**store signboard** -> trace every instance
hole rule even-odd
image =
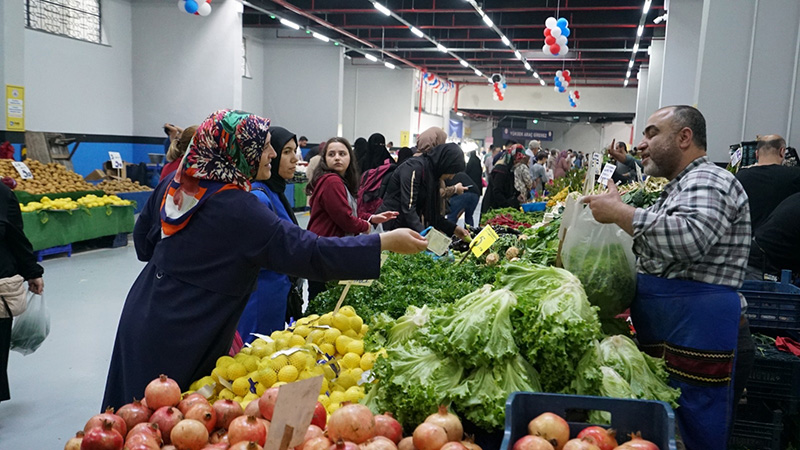
[[[553,141],[553,130],[539,130],[525,129],[503,128],[503,139],[520,141],[525,140],[532,140],[534,139],[542,141]]]
[[[6,129],[9,131],[25,131],[24,99],[24,86],[6,85]]]

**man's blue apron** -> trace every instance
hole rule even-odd
[[[670,378],[669,384],[682,390],[676,415],[686,450],[723,450],[727,448],[728,428],[732,410],[733,371],[740,318],[740,302],[738,294],[733,288],[700,282],[662,278],[639,273],[636,298],[631,307],[631,316],[641,349],[652,356],[664,358]]]

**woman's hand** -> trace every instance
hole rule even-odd
[[[407,228],[401,228],[380,234],[381,242],[381,250],[387,250],[395,253],[404,254],[413,254],[418,253],[426,249],[428,245],[428,241],[417,232]]]
[[[382,213],[373,215],[369,218],[368,222],[373,225],[378,225],[394,219],[399,216],[399,212],[393,211],[387,211]]]
[[[42,294],[44,286],[43,278],[39,277],[34,279],[27,280],[28,284],[29,291],[33,292],[35,294]]]
[[[456,194],[459,195],[460,195],[467,191],[467,188],[463,186],[464,185],[460,182],[454,185]]]
[[[467,238],[470,237],[470,233],[464,228],[459,226],[457,226],[454,231],[454,235],[466,241]]]

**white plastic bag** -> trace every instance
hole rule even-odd
[[[563,266],[580,279],[589,300],[593,305],[600,307],[599,315],[601,319],[611,319],[623,312],[629,307],[635,295],[636,281],[635,257],[632,250],[633,241],[631,236],[615,224],[602,224],[596,221],[587,205],[576,204],[574,214],[570,219],[570,224],[566,230],[561,253]]]
[[[24,313],[15,318],[11,333],[10,345],[10,349],[26,355],[30,354],[37,350],[49,334],[50,328],[50,320],[49,311],[45,303],[44,296],[39,294],[31,294],[28,303],[28,308]]]

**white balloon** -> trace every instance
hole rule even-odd
[[[551,28],[551,36],[552,36],[557,39],[558,37],[562,36],[562,32],[560,28],[556,27],[555,28]]]
[[[181,12],[185,12],[185,0],[178,0],[178,4],[177,2],[178,7]]]
[[[567,43],[567,39],[565,36],[561,35],[556,38],[556,43],[560,45],[560,46],[568,44]]]
[[[559,56],[563,56],[567,54],[569,50],[567,46],[565,45],[561,46],[560,45],[560,49],[558,53]]]
[[[563,74],[563,71],[562,70],[558,70],[556,73],[556,75],[557,77],[562,78]]]
[[[544,54],[545,53],[546,55],[550,55],[550,46],[546,44],[545,43],[542,49]],[[180,0],[182,1],[184,0]]]
[[[212,9],[210,4],[205,2],[199,5],[197,13],[201,16],[205,16],[209,15]]]
[[[569,82],[565,81],[562,81],[562,86],[565,88],[569,87]]]
[[[554,91],[556,92],[560,92],[558,87],[556,86],[554,86]]]
[[[546,19],[545,23],[546,27],[551,29],[556,28],[558,28],[557,24],[557,20],[556,18],[551,16]]]

